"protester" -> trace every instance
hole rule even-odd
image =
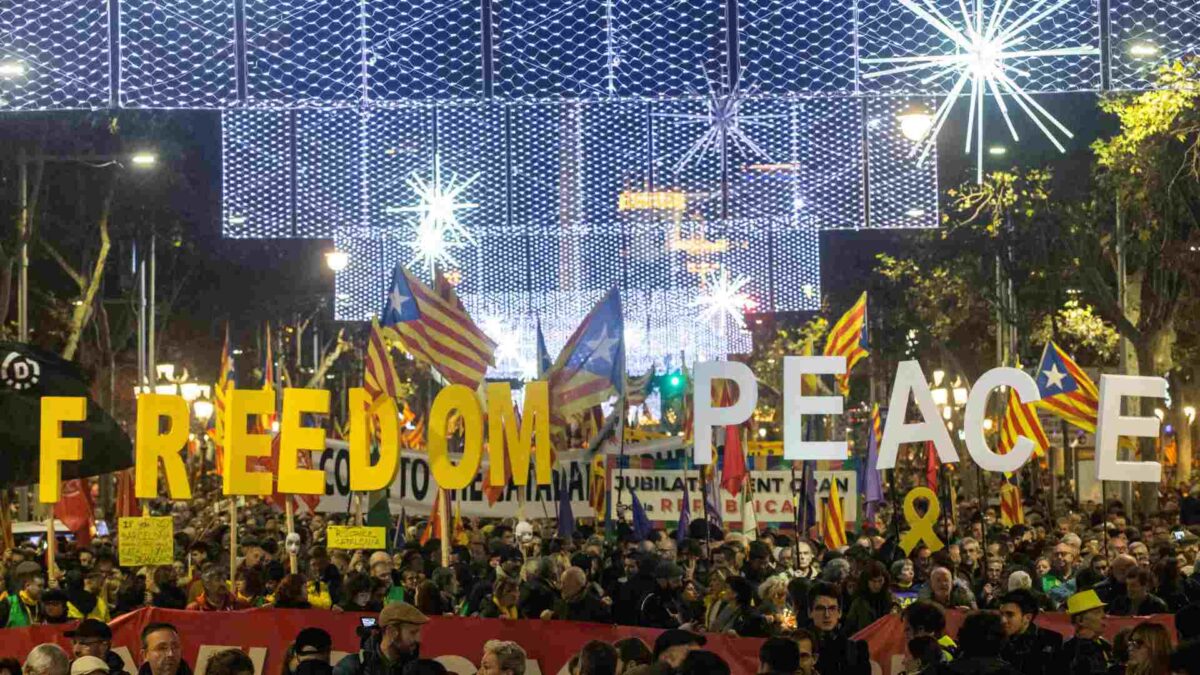
[[[72,663],[70,670],[70,675],[100,675],[109,673],[108,665],[102,660],[96,657],[90,656],[77,657]]]
[[[1034,623],[1039,611],[1037,600],[1029,590],[1014,590],[1002,596],[999,601],[999,614],[1002,621],[1006,639],[1000,653],[1001,657],[1020,672],[1026,675],[1050,675],[1052,663],[1063,643],[1062,636],[1055,632],[1041,628]]]
[[[14,592],[0,602],[0,627],[24,627],[42,623],[42,613],[41,600],[45,583],[40,565],[32,561],[23,561],[15,566],[12,576],[15,588]]]
[[[1142,622],[1133,629],[1129,639],[1129,658],[1125,674],[1130,675],[1168,675],[1170,667],[1171,647],[1169,634],[1166,628],[1158,624],[1150,622]]]
[[[1139,569],[1132,570],[1126,577],[1126,602],[1122,603],[1119,608],[1120,613],[1135,616],[1144,616],[1162,613],[1169,613],[1170,609],[1165,601],[1151,592],[1157,585],[1153,574],[1149,569]],[[1112,613],[1116,615],[1118,613],[1115,609]]]
[[[254,675],[255,671],[254,664],[246,654],[237,649],[227,649],[212,655],[207,662],[206,675]]]
[[[1102,637],[1106,605],[1100,599],[1096,591],[1090,590],[1077,593],[1068,598],[1067,610],[1076,633],[1073,637],[1065,641],[1054,662],[1053,672],[1065,675],[1100,675],[1106,673],[1113,662],[1113,654],[1112,645]]]
[[[88,656],[99,658],[107,665],[108,672],[114,675],[124,673],[124,662],[119,656],[111,651],[112,632],[108,625],[95,619],[84,619],[72,630],[65,632],[64,636],[70,639],[72,643],[73,655],[77,658]]]
[[[855,633],[894,611],[898,605],[890,590],[890,581],[886,567],[878,560],[870,560],[864,566],[855,593],[844,621],[846,630],[851,635]]]
[[[620,657],[616,647],[596,639],[585,644],[579,653],[579,675],[617,675],[620,664]]]
[[[305,628],[298,633],[292,646],[294,654],[298,664],[313,661],[330,662],[332,649],[332,637],[325,630],[318,628]]]
[[[662,663],[671,668],[678,668],[688,653],[696,650],[706,645],[707,639],[703,636],[689,631],[674,629],[669,629],[659,634],[655,641],[653,657],[653,663]]]
[[[419,655],[422,627],[428,622],[428,618],[413,606],[402,602],[394,602],[386,605],[379,615],[376,626],[364,632],[360,651],[343,658],[337,665],[334,671],[336,675],[387,675],[390,671],[403,668],[407,663],[417,660]]]
[[[687,654],[675,671],[676,675],[730,675],[731,671],[727,663],[719,656],[713,652],[702,650],[696,650]]]
[[[870,675],[870,664],[866,642],[849,639],[841,623],[841,609],[842,593],[829,583],[819,582],[811,589],[809,600],[810,612],[809,617],[817,639],[817,651],[820,655],[815,669],[822,675]]]
[[[800,670],[800,650],[796,640],[780,638],[768,638],[759,649],[759,664],[757,673],[772,675],[793,675]]]
[[[904,662],[904,675],[931,675],[937,672],[943,663],[943,653],[942,648],[934,638],[927,636],[923,636],[909,639],[907,643],[907,652]]]
[[[489,640],[485,644],[478,675],[523,675],[525,671],[526,654],[523,648],[515,642],[494,640]]]
[[[182,645],[178,631],[173,625],[165,623],[150,623],[141,632],[141,642],[143,663],[137,675],[191,675],[191,669],[182,657]]]
[[[24,675],[69,675],[69,660],[65,651],[56,644],[44,643],[33,648],[26,657],[23,671]]]

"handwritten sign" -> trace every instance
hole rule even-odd
[[[174,558],[173,518],[168,517],[127,517],[119,519],[118,553],[120,566],[127,567],[172,565]]]
[[[327,549],[386,549],[386,532],[384,527],[352,526],[328,526],[326,531],[327,535]]]

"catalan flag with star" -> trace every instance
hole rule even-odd
[[[867,350],[867,295],[864,291],[857,301],[835,324],[828,335],[823,354],[827,356],[845,356],[847,361],[845,374],[837,376],[840,392],[844,395],[849,394],[849,375],[855,365],[869,354]]]
[[[438,275],[435,285],[441,292],[435,292],[398,264],[394,270],[381,320],[381,326],[392,328],[400,337],[407,351],[419,360],[432,366],[436,372],[452,384],[462,384],[474,389],[481,383],[489,366],[494,365],[494,355],[497,345],[481,331],[471,319],[449,285]]]
[[[1044,349],[1035,378],[1042,398],[1037,404],[1041,408],[1088,432],[1095,432],[1098,415],[1098,391],[1094,383],[1066,352],[1050,340]]]
[[[608,292],[586,317],[567,342],[548,374],[551,411],[560,424],[624,392],[625,376],[624,328],[621,299],[618,289],[614,288]]]

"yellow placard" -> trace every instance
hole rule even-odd
[[[125,517],[119,519],[118,553],[120,566],[129,567],[171,565],[174,560],[173,518],[168,516],[162,517]]]
[[[359,526],[331,526],[326,527],[327,543],[327,549],[347,549],[351,550],[366,549],[386,549],[386,531],[385,527]]]

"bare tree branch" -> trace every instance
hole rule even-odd
[[[108,227],[116,185],[115,179],[110,185],[100,214],[99,223],[101,246],[94,263],[93,270],[81,295],[81,300],[73,309],[67,343],[62,352],[62,358],[69,361],[74,359],[82,333],[90,314],[102,281],[105,265],[111,245]]]
[[[55,247],[43,238],[39,236],[38,241],[47,251],[65,273],[74,282],[81,292],[85,289],[87,281],[81,273],[73,267]]]
[[[326,348],[324,357],[321,362],[305,385],[305,388],[316,388],[320,386],[325,375],[329,369],[336,362],[340,356],[351,348],[351,343],[344,339],[345,329],[340,329],[334,341],[334,344]]]

